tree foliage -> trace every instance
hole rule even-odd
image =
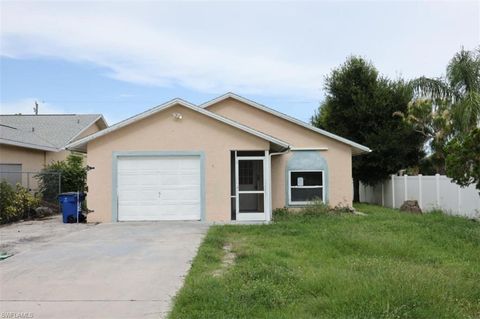
[[[460,159],[466,159],[467,153],[474,157],[478,151],[472,143],[472,138],[475,138],[480,122],[480,50],[467,51],[462,48],[450,61],[446,70],[446,76],[441,78],[433,78],[421,77],[410,82],[414,95],[406,112],[400,111],[396,113],[402,117],[404,121],[426,136],[431,153],[430,158],[434,164],[437,173],[446,174],[466,187],[469,183],[475,183],[478,161],[471,160],[463,164],[470,169],[464,171],[460,170]]]
[[[462,186],[467,186],[471,184],[476,184],[476,188],[480,191],[480,128],[476,128],[463,138],[455,138],[447,144],[447,152],[448,154],[446,159],[447,169],[447,174],[457,183]]]
[[[372,149],[371,153],[353,158],[353,178],[367,184],[373,185],[383,180],[400,169],[417,163],[423,155],[422,148],[425,137],[420,133],[414,130],[397,116],[393,116],[396,111],[406,112],[408,104],[412,98],[412,91],[410,86],[402,80],[393,81],[379,75],[377,69],[370,63],[359,57],[352,57],[326,77],[325,86],[326,98],[310,121],[314,125],[367,146]]]
[[[61,191],[64,192],[79,191],[83,192],[86,188],[86,182],[87,172],[84,166],[84,156],[72,153],[63,161],[57,161],[48,165],[36,176],[39,181],[40,191],[44,200],[55,200],[59,193],[58,174],[61,176]]]

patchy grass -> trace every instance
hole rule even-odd
[[[292,216],[284,212],[276,216],[278,221],[269,225],[231,225],[211,227],[194,261],[184,286],[176,297],[170,318],[437,318],[480,318],[480,223],[460,218],[439,214],[413,215],[375,206],[362,204],[355,207],[369,216],[360,216],[351,214],[311,213]],[[224,257],[226,244],[235,256],[232,264],[224,268]],[[213,276],[218,269],[222,269],[222,276]]]

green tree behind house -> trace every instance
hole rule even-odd
[[[373,65],[360,57],[350,57],[344,64],[333,70],[331,74],[326,77],[325,85],[326,97],[311,121],[313,125],[367,146],[372,149],[371,153],[353,157],[354,200],[359,201],[358,189],[360,181],[366,184],[373,185],[385,179],[391,174],[409,166],[416,165],[424,155],[422,148],[425,138],[422,134],[415,131],[400,118],[393,115],[397,111],[406,111],[408,104],[412,99],[412,91],[409,85],[401,80],[393,81],[381,76]]]

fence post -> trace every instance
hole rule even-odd
[[[395,189],[394,176],[396,176],[392,174],[391,176],[392,186],[392,208],[395,208]]]
[[[58,176],[58,194],[56,195],[60,195],[61,191],[61,174],[59,171]]]
[[[382,192],[381,197],[381,202],[383,208],[385,206],[384,195],[384,181],[382,181],[381,188]]]
[[[457,206],[458,214],[463,215],[461,209],[461,188],[458,184],[457,187],[457,200],[458,198]]]
[[[367,195],[367,188],[366,184],[363,184],[364,194],[364,200],[369,203],[370,201]]]
[[[408,184],[407,179],[408,175],[406,173],[404,176],[404,201],[407,201],[408,199],[407,182]]]
[[[422,174],[418,174],[418,182],[419,192],[418,201],[420,209],[423,209],[422,195]]]
[[[440,205],[440,187],[439,180],[440,174],[436,173],[438,174],[435,174],[436,188],[436,201],[437,209]]]

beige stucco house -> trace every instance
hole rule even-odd
[[[305,123],[235,94],[228,93],[202,105],[195,105],[180,99],[173,100],[118,123],[108,128],[68,144],[69,149],[88,153],[88,165],[96,168],[88,172],[88,206],[95,211],[89,217],[89,221],[175,220],[240,221],[270,221],[273,209],[284,207],[302,207],[317,198],[332,206],[352,206],[352,156],[370,152],[368,148]]]
[[[82,138],[106,128],[107,124],[101,114],[30,114],[26,115],[16,114],[14,115],[0,115],[0,179],[4,179],[13,184],[19,183],[34,190],[36,183],[34,176],[46,165],[59,160],[64,160],[70,152],[64,147],[71,142]]]

